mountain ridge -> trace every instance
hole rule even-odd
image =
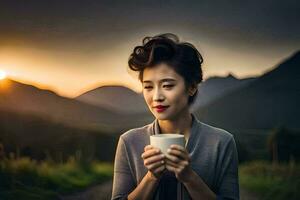
[[[199,117],[205,122],[221,127],[230,129],[237,128],[273,128],[277,126],[284,125],[290,128],[299,128],[300,123],[295,116],[300,115],[300,111],[297,105],[300,100],[300,70],[300,54],[297,52],[279,63],[271,70],[259,77],[254,81],[239,90],[233,91],[211,102],[207,105],[198,109],[196,112]]]

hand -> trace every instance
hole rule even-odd
[[[165,160],[164,162],[165,157],[163,153],[159,150],[161,149],[156,148],[151,145],[147,145],[144,149],[144,153],[140,156],[142,157],[144,161],[144,165],[148,170],[150,172],[151,178],[158,179],[160,178],[162,174],[165,169]]]
[[[191,169],[190,164],[190,158],[189,154],[185,148],[181,146],[177,145],[171,145],[166,156],[166,166],[167,170],[168,170],[175,173],[176,178],[180,181],[184,183],[190,181],[189,179],[191,176],[193,170]]]

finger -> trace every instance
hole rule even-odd
[[[164,166],[166,165],[162,165],[153,170],[154,173],[159,173],[165,170],[166,167]]]
[[[175,173],[176,172],[176,168],[172,166],[168,165],[166,165],[166,168],[167,170]]]
[[[189,160],[189,155],[188,155],[185,153],[184,153],[181,151],[177,149],[168,149],[168,154],[178,157],[180,157],[180,159],[185,160]]]
[[[189,164],[189,162],[187,161],[182,161],[178,163],[175,163],[170,160],[166,159],[165,161],[166,165],[171,166],[177,169],[185,169]]]
[[[147,165],[152,164],[150,163],[158,162],[162,160],[164,160],[165,156],[164,154],[160,154],[155,156],[149,157],[148,158],[144,160],[144,164]]]
[[[185,154],[189,154],[186,148],[179,145],[174,144],[170,146],[170,149],[175,149],[180,151],[184,153]]]
[[[144,147],[144,151],[146,151],[155,147],[151,145],[148,145]]]
[[[152,164],[148,165],[145,166],[149,169],[147,170],[154,170],[154,169],[159,167],[163,165],[165,165],[165,161],[158,161],[160,162],[156,162]]]
[[[188,150],[186,148],[179,145],[171,145],[170,148],[171,150],[175,149],[182,152],[184,156],[185,155],[187,157],[185,157],[189,162],[191,160],[190,157]]]
[[[176,168],[178,164],[175,163],[170,160],[166,159],[165,161],[166,165],[171,166]]]
[[[150,149],[146,151],[144,153],[143,152],[141,156],[144,160],[145,159],[151,156],[161,153],[159,149],[155,148],[151,149]]]
[[[182,158],[173,154],[166,153],[168,154],[164,155],[166,156],[166,159],[168,159],[175,163],[178,163],[183,160]]]

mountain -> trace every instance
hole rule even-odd
[[[117,112],[126,113],[144,113],[149,111],[142,95],[135,92],[128,88],[121,86],[102,86],[84,93],[75,98],[75,99],[89,104],[94,105],[101,107],[108,108]]]
[[[13,112],[0,109],[0,146],[4,146],[3,150],[8,157],[12,151],[16,155],[27,156],[33,159],[39,160],[50,159],[57,162],[66,161],[72,156],[80,154],[80,160],[89,162],[94,159],[112,162],[114,157],[115,148],[117,143],[117,139],[118,135],[108,134],[105,132],[75,128],[66,126],[60,123],[50,121],[46,118],[40,116],[32,115],[28,113]]]
[[[0,109],[9,110],[17,112],[23,112],[47,117],[51,120],[74,127],[93,129],[101,130],[105,132],[111,132],[118,133],[123,130],[142,125],[152,120],[151,116],[147,115],[131,114],[124,114],[110,110],[110,109],[87,104],[74,99],[62,97],[49,90],[43,90],[33,86],[25,84],[9,79],[0,80]]]
[[[121,86],[103,86],[83,93],[74,99],[93,105],[108,108],[117,112],[126,113],[148,113],[149,111],[142,95],[131,90],[131,89]],[[198,92],[195,102],[192,106],[191,110],[195,110],[200,107],[229,92],[244,86],[256,79],[255,78],[239,79],[230,74],[226,77],[212,77],[208,79],[199,85]]]
[[[267,129],[279,126],[284,126],[291,128],[300,129],[300,121],[298,116],[300,115],[300,108],[299,104],[300,100],[300,50],[290,57],[283,61],[273,69],[250,83],[246,86],[228,93],[205,106],[198,109],[195,114],[204,122],[224,128],[231,129]]]
[[[192,110],[196,110],[197,108],[202,107],[227,93],[240,88],[243,87],[256,79],[257,78],[252,78],[238,79],[231,74],[230,74],[226,77],[220,77],[216,76],[212,77],[209,78],[199,85],[198,89],[198,93],[195,101],[193,105],[192,106]]]

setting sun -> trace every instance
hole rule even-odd
[[[5,71],[1,70],[0,71],[0,80],[5,79],[7,75]]]

